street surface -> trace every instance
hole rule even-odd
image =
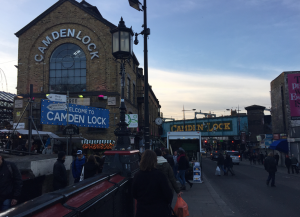
[[[234,216],[241,216],[246,217],[250,216],[275,217],[295,217],[300,216],[300,175],[289,175],[285,169],[286,168],[279,168],[279,170],[276,174],[275,185],[278,187],[271,187],[266,185],[266,181],[268,173],[263,169],[263,166],[251,166],[248,160],[244,159],[239,165],[234,165],[233,168],[237,176],[223,176],[223,171],[221,177],[215,176],[216,162],[204,157],[203,162],[204,182],[209,182],[219,196],[235,214]],[[219,215],[211,215],[215,217]]]

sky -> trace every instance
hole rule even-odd
[[[184,106],[186,118],[194,118],[194,108],[198,112],[213,113],[218,115],[230,115],[229,109],[240,110],[239,113],[245,113],[245,107],[256,104],[270,108],[271,104],[270,95],[270,82],[284,71],[300,71],[300,44],[299,35],[300,7],[299,0],[157,0],[148,1],[148,27],[152,30],[148,40],[148,48],[149,82],[161,105],[161,111],[165,118],[182,119]],[[2,16],[0,23],[0,68],[6,75],[9,92],[16,93],[17,70],[13,65],[17,65],[18,45],[18,39],[14,34],[56,2],[55,0],[18,0],[10,1],[0,0],[2,8],[1,12]],[[132,26],[134,32],[142,32],[143,13],[130,7],[127,0],[86,0],[91,4],[97,7],[104,18],[117,25],[122,15],[128,28]],[[143,38],[139,37],[140,43],[133,48],[142,68],[144,63],[143,58]],[[0,76],[0,90],[6,91],[6,86],[2,76]]]

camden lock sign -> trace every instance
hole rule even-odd
[[[224,122],[218,121],[220,122],[204,122],[199,124],[198,122],[196,125],[196,131],[207,132],[213,132],[228,131],[232,131],[232,121],[228,121]],[[170,127],[170,131],[172,132],[177,131],[195,131],[195,124],[185,124],[185,129],[186,130],[183,130],[184,126],[183,124],[179,124],[181,125],[171,125]]]
[[[86,35],[84,36],[81,31],[77,31],[74,29],[61,29],[58,31],[53,31],[50,35],[46,36],[45,40],[42,40],[42,44],[43,42],[44,46],[38,47],[38,49],[42,54],[36,54],[35,57],[34,56],[36,62],[40,62],[44,59],[44,55],[43,57],[45,51],[51,43],[60,38],[75,38],[82,42],[83,44],[87,46],[88,50],[89,52],[90,50],[91,59],[93,59],[95,57],[99,58],[98,53],[98,51],[95,51],[97,47],[96,46],[94,43],[91,43],[91,39],[90,37]]]

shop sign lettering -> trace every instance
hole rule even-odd
[[[194,131],[209,132],[213,132],[228,131],[232,131],[232,121],[228,121],[226,122],[208,122],[199,124],[198,122],[196,125],[196,131],[195,128],[195,124],[185,124],[185,130],[184,130],[184,126],[183,124],[175,125],[171,125],[170,127],[170,131],[173,132],[178,131]]]
[[[40,62],[43,61],[44,57],[45,50],[51,45],[51,43],[60,38],[75,38],[80,41],[86,46],[87,46],[89,53],[90,51],[91,59],[92,59],[96,57],[99,58],[98,51],[96,51],[97,46],[96,45],[96,44],[91,42],[91,38],[87,35],[83,35],[81,31],[77,31],[74,29],[61,29],[58,31],[54,31],[43,40],[42,41],[43,46],[37,48],[40,52],[40,53],[35,55],[35,57],[34,57],[36,62]]]

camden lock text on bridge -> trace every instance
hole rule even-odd
[[[60,29],[60,31],[55,31],[51,33],[52,38],[51,38],[48,36],[46,36],[45,40],[42,40],[42,43],[47,47],[38,47],[39,50],[42,54],[36,54],[34,58],[35,58],[35,61],[40,62],[44,59],[44,56],[43,55],[48,46],[54,41],[60,38],[65,38],[70,37],[74,38],[74,37],[79,40],[85,45],[87,45],[88,50],[90,51],[91,59],[95,58],[93,57],[98,57],[99,59],[98,52],[99,51],[92,51],[96,49],[96,45],[93,43],[89,43],[91,42],[91,38],[88,36],[87,35],[82,37],[81,32],[81,31],[76,32],[76,30],[74,29]]]

